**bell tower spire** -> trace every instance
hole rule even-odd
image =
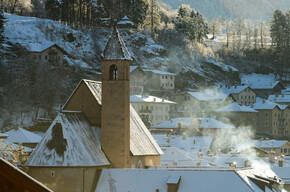
[[[102,131],[101,136],[102,148],[104,152],[114,168],[129,168],[131,163],[130,162],[130,83],[130,62],[132,59],[116,27],[114,27],[111,36],[108,41],[101,58],[102,64],[102,106],[101,129]]]

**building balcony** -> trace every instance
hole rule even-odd
[[[286,120],[286,117],[284,116],[279,116],[278,119],[280,120],[284,120],[282,121]]]
[[[281,129],[286,129],[286,125],[278,125],[278,128]]]

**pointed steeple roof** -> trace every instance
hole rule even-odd
[[[114,27],[113,31],[102,54],[101,59],[104,60],[132,60],[132,59],[127,48],[116,27]]]

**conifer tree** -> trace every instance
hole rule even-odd
[[[47,0],[45,4],[45,9],[47,14],[50,19],[54,20],[58,20],[60,17],[60,2],[57,0]]]
[[[160,19],[159,10],[157,2],[157,0],[150,0],[149,3],[149,7],[148,7],[146,19],[144,21],[144,26],[150,29],[151,33],[151,36],[155,36],[155,34],[160,25]]]
[[[4,41],[4,33],[3,35],[4,31],[4,27],[5,19],[3,10],[0,8],[0,47],[1,45]]]

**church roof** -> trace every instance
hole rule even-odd
[[[41,141],[37,146],[31,155],[26,163],[27,166],[43,166],[47,167],[51,166],[70,167],[103,166],[110,164],[105,155],[101,149],[100,137],[101,135],[101,129],[98,127],[91,126],[87,120],[84,114],[80,112],[63,112],[58,115],[49,128]]]
[[[28,166],[61,166],[65,167],[84,166],[104,166],[110,164],[103,152],[101,148],[101,128],[97,127],[91,126],[85,115],[81,112],[69,111],[64,111],[58,115],[49,128],[41,141],[34,150],[26,164]],[[159,146],[150,133],[132,106],[130,106],[130,151],[134,156],[149,155],[159,155],[163,153]],[[87,80],[83,80],[100,106],[101,104],[102,86],[101,82],[91,80]],[[58,137],[60,134],[62,137]]]
[[[115,26],[105,48],[102,54],[101,59],[104,60],[132,60],[132,59],[127,48],[116,27]]]
[[[150,133],[139,116],[136,112],[134,108],[130,104],[130,150],[132,154],[137,156],[140,155],[158,155],[163,154],[163,153],[159,146]]]

